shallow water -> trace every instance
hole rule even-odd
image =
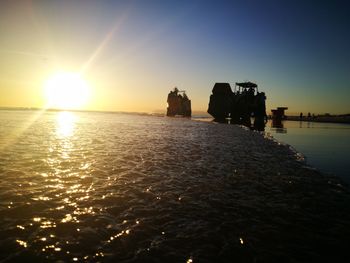
[[[340,177],[350,185],[350,170],[349,166],[350,162],[350,124],[327,123],[309,122],[287,121],[283,121],[283,128],[273,128],[271,122],[267,123],[266,131],[271,133],[273,137],[282,142],[288,143],[298,151],[305,155],[309,164],[321,170],[322,172],[336,175]]]
[[[92,262],[194,262],[318,262],[328,260],[339,262],[347,253],[350,236],[350,202],[349,191],[336,178],[322,175],[305,165],[298,155],[284,146],[263,137],[265,135],[235,126],[200,122],[182,119],[103,113],[81,113],[22,111],[0,111],[0,261],[5,262],[79,261]]]

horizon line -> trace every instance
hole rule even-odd
[[[114,113],[135,114],[155,115],[159,115],[162,114],[166,115],[166,110],[162,110],[144,111],[135,111],[113,110],[99,110],[77,109],[66,109],[52,108],[30,107],[5,106],[0,106],[0,110],[19,110],[48,111],[55,112],[62,111],[83,112],[107,113]],[[328,112],[323,112],[325,113],[317,113],[316,116],[328,115],[335,116],[339,116],[350,115],[350,112],[348,113],[333,114]],[[199,110],[194,110],[193,113],[200,113],[210,115],[210,114],[205,111]],[[291,112],[291,114],[286,114],[286,116],[299,116],[299,113],[295,112]]]

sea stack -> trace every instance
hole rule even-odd
[[[241,124],[250,127],[251,125],[251,117],[254,117],[255,121],[254,126],[257,122],[262,126],[267,117],[265,103],[266,97],[264,92],[258,92],[258,85],[252,82],[243,82],[239,83],[235,83],[235,89],[233,92],[229,83],[215,83],[210,98],[208,110],[208,113],[212,115],[216,121],[225,122],[227,118],[232,123]]]
[[[223,120],[228,117],[231,112],[231,106],[233,102],[233,93],[231,87],[229,83],[215,83],[215,84],[212,90],[212,94],[210,97],[209,105],[208,109],[208,113],[212,115],[216,120]]]
[[[176,86],[173,91],[170,91],[169,95],[168,93],[167,104],[168,104],[167,111],[167,116],[176,116],[191,117],[191,101],[187,96],[184,90],[182,91],[178,90]]]

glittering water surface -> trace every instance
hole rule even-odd
[[[72,262],[250,262],[318,262],[328,260],[339,262],[346,255],[350,234],[350,201],[348,187],[334,177],[327,177],[306,166],[298,154],[258,133],[235,126],[199,122],[183,119],[103,113],[86,113],[23,111],[3,111],[0,115],[0,260],[4,262],[24,261],[29,262],[55,261]]]

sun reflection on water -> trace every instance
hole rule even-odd
[[[65,111],[61,112],[60,111],[57,115],[56,124],[56,130],[58,137],[63,138],[72,136],[74,132],[75,124],[77,116],[73,114],[73,113]]]

